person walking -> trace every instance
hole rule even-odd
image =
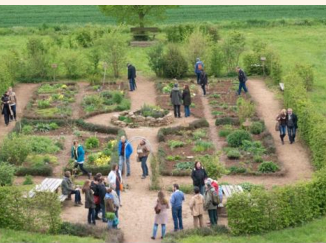
[[[133,65],[128,63],[127,65],[128,69],[128,77],[130,89],[130,91],[134,91],[136,88],[136,84],[135,80],[136,76],[136,69]]]
[[[12,87],[9,87],[8,92],[9,92],[10,104],[10,109],[12,113],[11,117],[9,118],[12,120],[13,120],[17,121],[16,112],[16,110],[17,100],[15,92],[14,93]]]
[[[183,230],[182,213],[182,206],[183,202],[185,199],[183,192],[179,190],[179,186],[178,184],[174,184],[173,187],[173,192],[171,196],[170,201],[172,209],[172,215],[174,223],[174,231]]]
[[[84,174],[88,175],[88,179],[90,179],[92,174],[90,173],[84,168],[85,154],[84,148],[79,143],[76,139],[73,143],[73,145],[71,151],[71,158],[74,159],[75,162],[74,169],[77,169],[78,165],[83,174]]]
[[[175,118],[181,118],[180,107],[182,103],[182,95],[180,91],[177,82],[172,89],[172,90],[170,94],[171,102],[174,107],[174,114]]]
[[[187,85],[185,85],[182,95],[183,105],[184,105],[185,117],[189,117],[190,115],[191,96],[189,86]]]
[[[239,86],[237,94],[240,95],[241,93],[242,88],[246,94],[248,92],[248,90],[246,86],[246,84],[247,78],[245,73],[240,67],[236,67],[236,70],[238,74]]]
[[[203,195],[200,194],[200,190],[199,187],[195,186],[194,189],[194,191],[195,195],[191,198],[190,203],[190,207],[191,213],[193,217],[194,227],[197,228],[199,227],[202,228],[204,227],[203,219],[204,209],[204,199]]]
[[[166,225],[168,221],[168,215],[167,210],[169,209],[169,205],[168,201],[165,197],[164,193],[161,191],[158,192],[158,197],[155,208],[154,207],[155,213],[156,213],[154,222],[153,231],[151,239],[155,240],[158,228],[158,225],[161,225],[161,238],[162,240],[165,236],[166,229]]]
[[[211,182],[208,180],[206,183],[206,190],[204,196],[204,209],[208,211],[208,213],[210,221],[211,226],[216,225],[217,223],[217,205],[214,205],[213,196],[214,193],[216,193],[214,187],[211,186]]]
[[[208,77],[205,71],[203,69],[200,75],[200,84],[203,91],[203,96],[206,96],[206,87],[208,84]]]
[[[293,113],[293,112],[292,108],[288,108],[287,112],[287,116],[286,122],[290,144],[294,143],[295,141],[296,131],[298,127],[297,123],[298,121],[297,115]]]
[[[201,195],[204,195],[205,189],[205,181],[207,178],[207,174],[205,170],[202,166],[200,161],[196,161],[194,167],[194,168],[192,171],[191,177],[193,181],[193,185],[198,187],[200,191]]]
[[[281,140],[283,146],[284,144],[284,138],[286,135],[287,119],[287,114],[286,109],[282,109],[280,113],[276,118],[276,119],[278,122],[278,127],[280,134],[280,136]]]
[[[119,166],[117,164],[113,164],[111,168],[111,170],[108,176],[108,181],[111,188],[116,191],[116,192],[118,196],[120,201],[121,201],[120,194],[121,187],[122,183],[122,179],[121,172],[119,169]]]
[[[88,210],[88,224],[92,224],[96,225],[95,216],[95,205],[93,192],[91,188],[91,180],[86,180],[82,189],[82,191],[85,195],[85,208],[89,209]]]
[[[145,140],[142,140],[138,146],[137,149],[138,158],[141,163],[142,173],[142,177],[140,178],[144,179],[149,175],[147,163],[147,161],[150,151],[147,146]]]
[[[4,93],[1,99],[1,107],[2,115],[4,115],[4,121],[6,126],[8,126],[10,121],[10,117],[11,113],[10,108],[10,100],[9,93],[8,91]]]
[[[68,197],[72,194],[75,194],[75,206],[77,206],[84,205],[81,202],[80,190],[78,188],[76,189],[75,190],[72,182],[70,178],[71,178],[71,174],[70,171],[66,171],[63,179],[61,185],[62,194],[65,195],[69,196]]]
[[[119,142],[118,146],[119,164],[119,169],[121,172],[125,171],[125,170],[124,166],[126,162],[127,170],[127,176],[130,176],[131,171],[130,170],[130,157],[133,152],[133,149],[130,143],[127,141],[125,136],[122,136]]]
[[[204,69],[204,65],[202,61],[200,61],[200,58],[196,58],[195,69],[195,73],[197,77],[197,84],[200,84],[200,75],[203,69]]]

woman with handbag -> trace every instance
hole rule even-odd
[[[277,126],[280,133],[280,136],[281,140],[283,146],[284,144],[284,138],[286,135],[287,119],[287,113],[286,109],[282,109],[280,113],[276,118],[277,122],[276,126],[276,130],[277,130]]]
[[[154,209],[156,214],[154,223],[153,232],[151,239],[155,240],[158,228],[158,225],[161,224],[161,230],[162,234],[161,239],[165,238],[166,226],[168,219],[168,215],[167,210],[169,209],[169,205],[168,201],[165,197],[164,193],[161,191],[159,191],[158,196],[158,197],[155,208]]]
[[[102,174],[101,173],[97,173],[94,177],[94,179],[91,183],[91,189],[93,190],[94,194],[95,212],[95,218],[96,220],[100,220],[100,217],[99,219],[98,215],[101,209],[100,202],[99,189],[99,180],[102,176]]]
[[[123,184],[122,180],[121,171],[120,172],[119,167],[117,164],[113,164],[111,168],[111,170],[108,176],[108,182],[110,186],[111,187],[115,190],[119,198],[119,199],[121,203],[120,193],[123,189]],[[121,204],[120,205],[121,207]]]
[[[146,145],[146,141],[144,140],[142,140],[138,146],[137,149],[138,161],[141,162],[141,166],[142,170],[143,173],[141,178],[144,179],[149,175],[148,172],[147,159],[150,152],[147,146]]]

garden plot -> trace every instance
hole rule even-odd
[[[190,107],[191,113],[194,116],[200,118],[204,117],[203,106],[201,98],[201,94],[198,89],[198,85],[190,82],[183,81],[179,81],[176,83],[178,83],[181,93],[185,85],[189,85],[190,91],[191,93],[192,103]],[[158,94],[156,98],[156,102],[161,108],[170,110],[174,108],[173,107],[170,101],[170,93],[175,83],[176,82],[168,81],[157,81],[156,84],[156,89]],[[184,112],[182,108],[182,112]]]
[[[43,118],[57,118],[68,117],[72,115],[72,110],[76,107],[75,100],[75,95],[79,92],[75,83],[47,83],[41,85],[34,94],[31,101],[27,106],[24,116],[30,118],[34,118],[38,117]]]
[[[238,82],[229,80],[225,81],[219,81],[215,84],[211,86],[211,93],[209,96],[209,102],[212,112],[216,119],[216,123],[220,140],[220,142],[224,144],[222,157],[225,162],[226,167],[231,174],[246,174],[257,175],[264,174],[283,175],[285,172],[275,153],[275,146],[274,141],[270,133],[266,131],[264,122],[260,120],[255,111],[255,105],[249,97],[245,98],[236,96],[236,91]]]

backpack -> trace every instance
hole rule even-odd
[[[198,63],[197,69],[200,71],[202,71],[203,67],[203,64],[202,63]]]
[[[212,203],[214,206],[218,206],[220,202],[219,196],[217,191],[216,193],[216,190],[212,191],[211,189]]]

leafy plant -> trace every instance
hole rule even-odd
[[[230,172],[230,174],[237,174],[246,173],[247,171],[247,169],[241,166],[232,166],[228,168]]]
[[[52,139],[47,137],[41,136],[29,136],[28,139],[28,141],[31,147],[32,151],[32,152],[42,154],[42,153],[53,154],[58,152],[62,149],[55,143],[57,142]]]
[[[198,130],[197,130],[192,133],[193,135],[194,140],[197,140],[202,139],[207,137],[207,133],[206,130],[202,129]]]
[[[12,165],[4,162],[0,162],[0,186],[11,186],[13,182],[14,178],[15,171],[15,167]]]
[[[250,132],[253,134],[258,134],[262,133],[264,129],[264,125],[260,122],[253,122],[250,127]]]
[[[257,163],[262,163],[263,162],[263,158],[259,155],[255,155],[254,158],[254,162]]]
[[[269,161],[265,161],[259,165],[258,170],[259,171],[263,173],[273,173],[279,170],[279,166],[277,165],[273,162]]]
[[[240,122],[242,123],[248,118],[250,118],[254,115],[255,111],[255,106],[253,102],[248,100],[246,100],[241,97],[237,99],[237,113],[239,117]]]
[[[222,129],[220,130],[219,131],[219,137],[226,137],[231,133],[233,129],[231,125],[224,125]]]
[[[27,135],[32,134],[33,130],[33,126],[29,125],[24,125],[22,129],[22,133],[25,135]]]
[[[45,109],[50,107],[51,105],[50,100],[38,100],[37,103],[38,108],[41,109]]]
[[[228,173],[228,172],[223,164],[220,162],[219,157],[218,155],[214,154],[215,155],[210,155],[198,156],[196,159],[201,162],[206,171],[209,178],[217,179]]]
[[[252,140],[250,133],[244,130],[235,130],[235,131],[228,135],[227,138],[227,142],[229,146],[234,147],[240,147],[243,143],[245,140],[250,141]]]
[[[0,160],[3,161],[8,162],[11,164],[17,165],[21,165],[32,151],[32,147],[30,139],[26,136],[13,133],[9,135],[5,138],[0,146]]]
[[[176,164],[175,167],[177,170],[189,170],[193,169],[194,165],[194,163],[192,162],[180,162]]]
[[[33,179],[33,177],[29,175],[26,175],[25,178],[24,182],[23,180],[23,185],[30,185],[34,184]]]
[[[91,149],[98,148],[100,144],[99,139],[96,137],[90,137],[86,139],[85,144],[85,148],[87,149]]]
[[[176,161],[181,160],[182,157],[179,155],[174,156],[170,155],[166,157],[166,160],[171,161]]]
[[[227,152],[227,157],[230,159],[239,159],[241,156],[240,152],[238,151],[240,150],[234,149],[230,150]]]
[[[262,190],[264,189],[264,185],[256,185],[248,182],[245,182],[241,183],[238,185],[242,187],[244,191],[251,192],[253,190]]]
[[[254,155],[261,155],[265,153],[266,151],[266,150],[262,145],[260,141],[253,141],[253,142],[246,140],[245,139],[242,143],[242,148],[243,150],[248,152]]]
[[[157,106],[148,105],[144,104],[141,108],[140,110],[140,114],[145,117],[161,118],[168,114],[168,111],[161,108]]]
[[[180,147],[182,147],[186,144],[184,142],[175,140],[169,140],[168,143],[168,145],[172,151],[174,148]]]
[[[180,78],[184,77],[187,72],[188,68],[188,65],[186,60],[183,54],[178,46],[172,44],[168,46],[168,50],[167,51],[163,56],[163,75],[168,78]]]
[[[211,142],[199,140],[195,142],[195,146],[193,147],[192,151],[197,152],[203,152],[208,150],[214,147],[213,143]]]

